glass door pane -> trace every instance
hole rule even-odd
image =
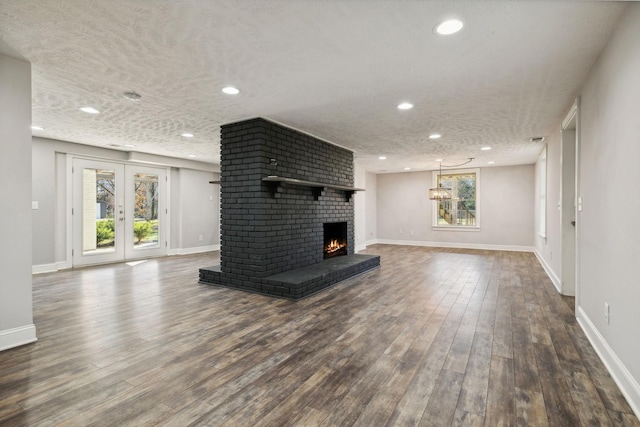
[[[165,221],[167,208],[166,203],[166,169],[134,165],[125,165],[125,171],[126,183],[125,210],[128,214],[125,223],[126,238],[125,243],[125,259],[137,259],[155,256],[164,256],[167,252],[167,247],[165,231]]]
[[[146,248],[146,249],[159,247],[158,237],[159,217],[159,179],[157,174],[135,173],[133,185],[134,187],[134,222],[133,227],[134,249]]]
[[[115,185],[116,179],[114,170],[82,168],[82,192],[83,196],[82,205],[82,243],[83,255],[102,253],[114,252],[116,247],[115,222]]]

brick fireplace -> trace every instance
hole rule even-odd
[[[379,256],[354,254],[354,192],[360,190],[353,188],[353,153],[347,150],[298,131],[259,118],[222,126],[221,131],[221,265],[200,269],[200,281],[284,298],[297,299],[310,295],[349,277],[379,266]],[[330,240],[341,240],[335,254],[327,255],[326,227],[343,236]]]

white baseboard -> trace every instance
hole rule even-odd
[[[0,351],[6,350],[12,348],[31,343],[37,341],[35,324],[25,326],[2,331],[0,331]]]
[[[537,249],[534,249],[534,253],[538,260],[556,288],[558,292],[562,294],[561,280],[542,256]]]
[[[38,274],[43,273],[54,272],[58,271],[58,263],[51,263],[49,264],[33,265],[32,268],[32,274]]]
[[[171,256],[174,255],[186,255],[206,252],[215,251],[220,251],[220,244],[214,245],[203,246],[188,248],[180,248],[170,249],[167,254]]]
[[[424,241],[404,240],[382,239],[377,239],[374,243],[381,244],[401,245],[410,246],[433,247],[449,248],[468,249],[493,250],[507,251],[528,252],[533,252],[535,248],[527,246],[503,245],[480,244],[470,243],[446,242],[436,242]]]
[[[597,329],[582,307],[578,307],[576,316],[579,324],[585,333],[591,344],[601,359],[637,417],[640,418],[640,386]]]
[[[366,242],[365,244],[361,244],[356,246],[355,248],[355,252],[358,252],[362,250],[365,250],[367,246]]]
[[[365,243],[366,247],[367,246],[373,245],[379,243],[378,239],[370,239],[372,240],[367,240]]]

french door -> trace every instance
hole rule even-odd
[[[75,158],[73,162],[73,221],[73,246],[72,257],[74,266],[114,262],[156,256],[166,255],[166,169]]]

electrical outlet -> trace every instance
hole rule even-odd
[[[203,241],[203,235],[199,235],[199,241]]]
[[[606,301],[604,304],[604,318],[607,324],[609,324],[609,320],[610,308],[609,304]]]
[[[403,232],[403,230],[401,229],[399,229],[399,234],[402,234]]]

